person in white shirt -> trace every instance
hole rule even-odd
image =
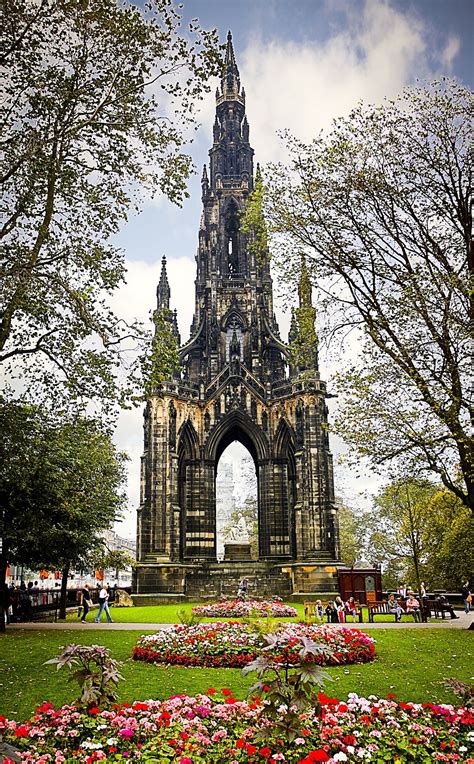
[[[113,623],[110,613],[109,609],[108,604],[109,595],[106,587],[103,585],[99,593],[99,610],[94,622],[99,623],[102,612],[105,611],[107,617],[108,623]]]

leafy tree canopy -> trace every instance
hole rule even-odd
[[[108,435],[104,434],[94,421],[80,418],[62,423],[37,407],[29,407],[4,403],[0,408],[0,536],[2,540],[2,551],[0,555],[0,585],[4,582],[7,563],[60,568],[84,564],[93,550],[102,545],[101,532],[111,526],[119,517],[126,498],[122,488],[125,475],[123,454],[117,453]]]
[[[469,509],[450,491],[425,480],[396,480],[378,492],[372,510],[364,515],[365,539],[366,550],[383,563],[385,584],[393,588],[399,583],[405,581],[415,587],[422,579],[429,588],[457,591],[463,578],[469,577],[474,565],[474,555],[471,542],[474,520]]]
[[[354,328],[358,347],[353,349],[354,364],[337,376],[342,405],[337,429],[351,447],[354,460],[367,455],[375,467],[382,465],[402,474],[420,475],[434,473],[467,507],[474,508],[473,442],[469,432],[473,411],[470,389],[471,364],[470,351],[474,313],[472,283],[474,268],[472,245],[472,93],[453,81],[443,81],[426,88],[407,89],[397,100],[375,107],[360,105],[346,118],[336,120],[331,133],[305,144],[286,134],[290,160],[288,166],[276,165],[268,169],[264,205],[274,262],[293,293],[302,251],[313,283],[319,287],[322,337],[327,341]]]
[[[178,205],[185,196],[191,161],[182,148],[189,128],[195,127],[195,105],[207,90],[209,77],[219,71],[220,63],[216,32],[205,32],[194,22],[186,36],[179,32],[180,18],[171,0],[153,0],[140,7],[114,0],[40,0],[34,2],[7,0],[2,4],[1,95],[2,156],[0,170],[3,187],[0,238],[0,370],[4,375],[18,375],[30,393],[106,402],[127,399],[132,391],[128,382],[123,383],[124,350],[133,348],[144,339],[144,330],[136,323],[128,327],[110,308],[110,296],[125,279],[124,256],[109,242],[133,206],[137,206],[144,193],[162,192]]]

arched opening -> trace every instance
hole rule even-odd
[[[248,447],[241,442],[242,438],[238,437],[229,443],[225,442],[219,450],[216,466],[216,552],[218,560],[258,559],[258,477],[255,459]]]
[[[227,257],[227,269],[229,277],[235,277],[240,275],[239,231],[239,207],[233,199],[230,202],[226,211],[225,234],[225,240],[226,244],[225,249]]]

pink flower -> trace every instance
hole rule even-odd
[[[134,731],[130,729],[122,729],[120,730],[119,730],[118,734],[128,739],[134,736]]]

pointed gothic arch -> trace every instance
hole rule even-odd
[[[295,435],[294,431],[285,417],[280,418],[275,434],[273,449],[276,458],[286,458],[291,448],[294,454]]]
[[[256,422],[254,422],[248,414],[238,408],[230,412],[219,421],[211,431],[206,443],[204,451],[204,457],[206,461],[216,464],[226,447],[234,440],[239,440],[251,454],[257,464],[269,459],[270,453],[268,439]]]
[[[186,419],[179,429],[178,436],[178,445],[177,450],[179,458],[195,459],[199,459],[200,453],[199,437],[190,419]]]

